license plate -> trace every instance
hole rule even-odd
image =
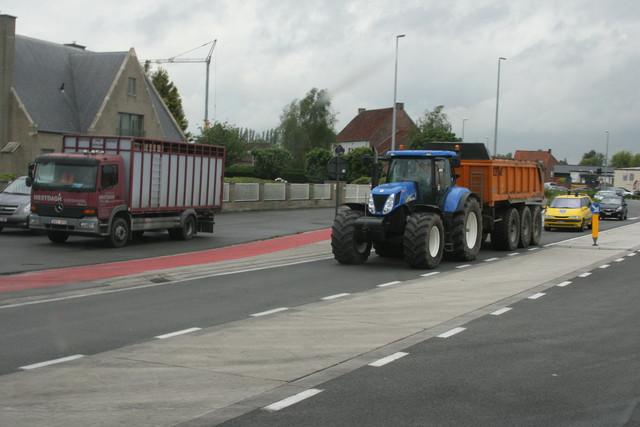
[[[557,221],[558,224],[563,224],[566,222],[564,221]]]
[[[7,222],[7,218],[3,217],[0,217],[0,222]]]
[[[60,225],[65,225],[67,224],[67,220],[53,219],[51,220],[51,224]]]
[[[605,215],[611,215],[611,213],[605,213]]]

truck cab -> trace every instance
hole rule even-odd
[[[125,209],[125,181],[123,175],[123,162],[121,156],[92,152],[81,154],[52,153],[38,156],[29,171],[29,182],[32,187],[32,198],[30,222],[30,228],[46,231],[53,242],[64,242],[70,234],[85,235],[101,235],[105,236],[109,234],[109,219],[118,208]]]

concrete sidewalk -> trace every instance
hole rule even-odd
[[[600,233],[595,247],[589,234],[570,241],[458,270],[441,273],[333,300],[306,305],[264,317],[252,318],[171,338],[124,348],[59,364],[0,377],[0,419],[3,426],[135,425],[140,426],[211,426],[301,392],[456,327],[611,261],[640,249],[640,223]],[[324,242],[296,250],[309,256],[330,256],[330,243]],[[196,269],[176,271],[176,275],[202,274],[218,267],[204,264]],[[269,263],[278,254],[269,254]],[[260,263],[259,256],[252,263]]]

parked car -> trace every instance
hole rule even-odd
[[[29,227],[31,188],[26,186],[25,182],[27,177],[23,176],[15,180],[5,187],[0,193],[0,231],[5,227],[28,229]]]
[[[628,209],[626,201],[624,197],[620,196],[608,196],[603,198],[600,202],[600,219],[609,218],[616,218],[620,220],[626,220],[628,213]]]
[[[598,200],[602,200],[604,197],[615,196],[619,196],[615,191],[611,190],[600,190],[594,195],[594,199],[600,201]]]
[[[585,194],[575,194],[571,195],[561,195],[556,197],[546,209],[544,220],[544,228],[547,232],[553,228],[572,228],[584,231],[587,227],[591,228],[592,222],[592,213],[590,209],[592,202],[589,196]]]

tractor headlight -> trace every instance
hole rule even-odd
[[[383,214],[387,214],[393,209],[395,202],[395,194],[391,194],[387,199],[387,201],[386,201],[382,212]]]
[[[370,213],[375,214],[375,206],[373,196],[372,194],[369,195],[368,204],[368,209]]]

